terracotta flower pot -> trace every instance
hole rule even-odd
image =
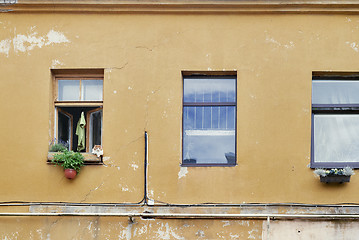
[[[66,169],[64,170],[65,176],[66,178],[71,179],[75,178],[77,174],[76,170],[72,169]]]

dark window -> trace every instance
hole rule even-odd
[[[343,74],[345,75],[319,76],[313,76],[312,87],[312,138],[311,167],[314,168],[320,167],[322,168],[341,167],[350,166],[359,168],[359,78],[354,75]]]
[[[183,82],[183,165],[236,165],[236,76],[206,76],[202,77],[194,76],[185,76]]]

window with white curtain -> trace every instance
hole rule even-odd
[[[236,76],[197,76],[185,76],[183,80],[183,160],[182,164],[199,166],[208,165],[236,165]]]
[[[359,167],[359,79],[358,75],[352,74],[340,74],[334,75],[333,73],[327,76],[313,75],[312,86],[312,140],[311,163],[312,168],[322,168],[343,167],[347,166],[354,167]]]

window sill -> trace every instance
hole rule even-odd
[[[238,165],[236,164],[199,164],[183,163],[182,162],[181,167],[234,167]]]
[[[97,165],[102,164],[102,155],[101,157],[97,157],[97,156],[91,153],[85,152],[87,153],[81,153],[81,155],[83,155],[85,159],[84,158],[85,165]],[[58,152],[48,152],[47,161],[49,163],[51,163],[51,160],[53,160],[55,154],[58,154]]]
[[[310,168],[312,169],[319,168],[329,169],[334,168],[341,168],[348,167],[348,166],[354,169],[359,169],[359,162],[313,162],[310,164]]]

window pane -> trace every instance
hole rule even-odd
[[[81,85],[81,100],[88,101],[102,101],[103,99],[103,80],[82,80]]]
[[[359,114],[341,115],[327,114],[329,115],[320,115],[318,114],[314,116],[314,162],[359,162]]]
[[[80,100],[79,96],[80,88],[80,81],[78,80],[58,80],[58,100],[61,101],[76,101]]]
[[[194,129],[201,130],[206,130],[206,129],[210,130],[214,129],[227,130],[235,130],[235,117],[236,108],[233,106],[218,106],[214,107],[210,106],[204,106],[190,107],[184,106],[184,114],[183,118],[184,124],[184,130]]]
[[[359,104],[359,81],[351,81],[329,80],[313,80],[312,85],[312,103],[315,104]]]
[[[203,129],[203,122],[204,124],[203,116],[204,110],[203,112],[203,107],[195,107],[195,114],[194,118],[195,124],[195,129]]]
[[[198,79],[192,78],[184,78],[184,102],[235,102],[236,100],[235,94],[236,86],[234,78],[220,78],[222,79],[214,78],[207,78],[203,79],[199,78]]]
[[[210,106],[192,107],[184,107],[184,120],[183,158],[183,163],[215,164],[235,164],[235,107],[219,106],[214,107]],[[222,111],[225,114],[221,114]]]
[[[68,116],[59,111],[58,112],[58,142],[62,143],[66,143],[69,147],[71,143],[71,141],[70,143],[71,127],[71,118]]]
[[[184,132],[183,147],[183,163],[211,164],[235,164],[235,130],[187,130]]]
[[[96,145],[102,145],[101,141],[102,135],[102,110],[100,110],[90,114],[90,139],[89,137],[90,150]]]

